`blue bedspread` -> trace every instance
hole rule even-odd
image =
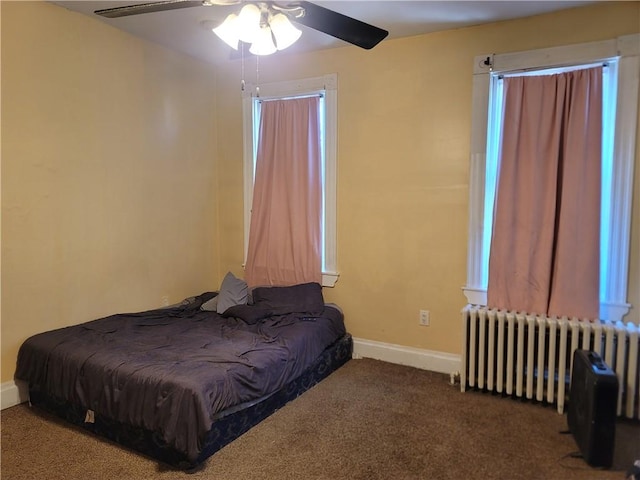
[[[343,315],[335,308],[326,306],[321,314],[292,313],[269,317],[251,325],[236,317],[226,318],[198,307],[213,295],[204,293],[188,305],[133,314],[119,314],[82,324],[35,335],[24,342],[19,353],[16,378],[29,382],[29,387],[120,422],[155,432],[169,445],[193,460],[198,457],[204,436],[221,412],[268,395],[298,376],[329,346],[345,334]]]

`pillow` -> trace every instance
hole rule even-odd
[[[290,313],[298,313],[321,314],[324,309],[324,301],[320,284],[314,282],[284,287],[258,287],[252,290],[253,304],[262,308],[266,308],[271,309],[274,315],[280,315]]]
[[[247,284],[244,280],[236,278],[230,271],[225,276],[222,283],[217,297],[206,302],[201,307],[201,309],[206,310],[215,311],[220,314],[224,313],[230,306],[246,304],[248,297],[248,289]]]
[[[201,310],[210,311],[216,311],[217,309],[218,300],[218,296],[216,296],[211,299],[203,303],[200,308]]]

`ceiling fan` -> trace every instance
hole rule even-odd
[[[388,31],[315,4],[306,1],[292,2],[245,2],[241,0],[165,0],[162,1],[103,9],[94,11],[98,15],[109,18],[114,18],[190,7],[223,5],[225,6],[242,3],[256,3],[272,5],[280,11],[291,9],[297,11],[296,15],[289,19],[293,22],[301,24],[352,44],[365,49],[371,49],[388,35]]]

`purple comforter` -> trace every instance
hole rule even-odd
[[[225,318],[214,312],[203,311],[198,307],[212,295],[202,294],[191,305],[132,314],[119,314],[82,324],[35,335],[24,342],[19,353],[16,378],[28,382],[30,387],[121,422],[156,432],[169,445],[195,460],[201,448],[200,443],[218,414],[224,410],[258,399],[275,391],[299,375],[329,346],[345,334],[342,313],[328,305],[320,315],[292,313],[270,317],[253,324],[234,317]]]

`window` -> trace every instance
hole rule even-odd
[[[638,72],[640,65],[640,35],[631,35],[615,40],[510,54],[477,56],[475,60],[473,88],[470,188],[470,213],[467,282],[464,290],[469,303],[485,305],[488,274],[488,258],[490,245],[494,195],[498,168],[497,162],[501,128],[502,100],[502,87],[501,76],[532,71],[537,74],[547,71],[587,66],[596,62],[604,62],[608,65],[603,74],[603,161],[601,245],[600,315],[603,320],[618,321],[628,312],[630,305],[626,304],[631,205],[638,92]]]
[[[247,253],[257,147],[260,112],[260,100],[268,98],[288,98],[319,94],[323,96],[321,102],[322,122],[323,206],[322,258],[323,286],[333,287],[338,278],[336,259],[336,168],[337,124],[337,74],[333,74],[303,80],[262,84],[258,87],[251,85],[245,86],[243,102],[244,136],[244,256],[246,260]]]

